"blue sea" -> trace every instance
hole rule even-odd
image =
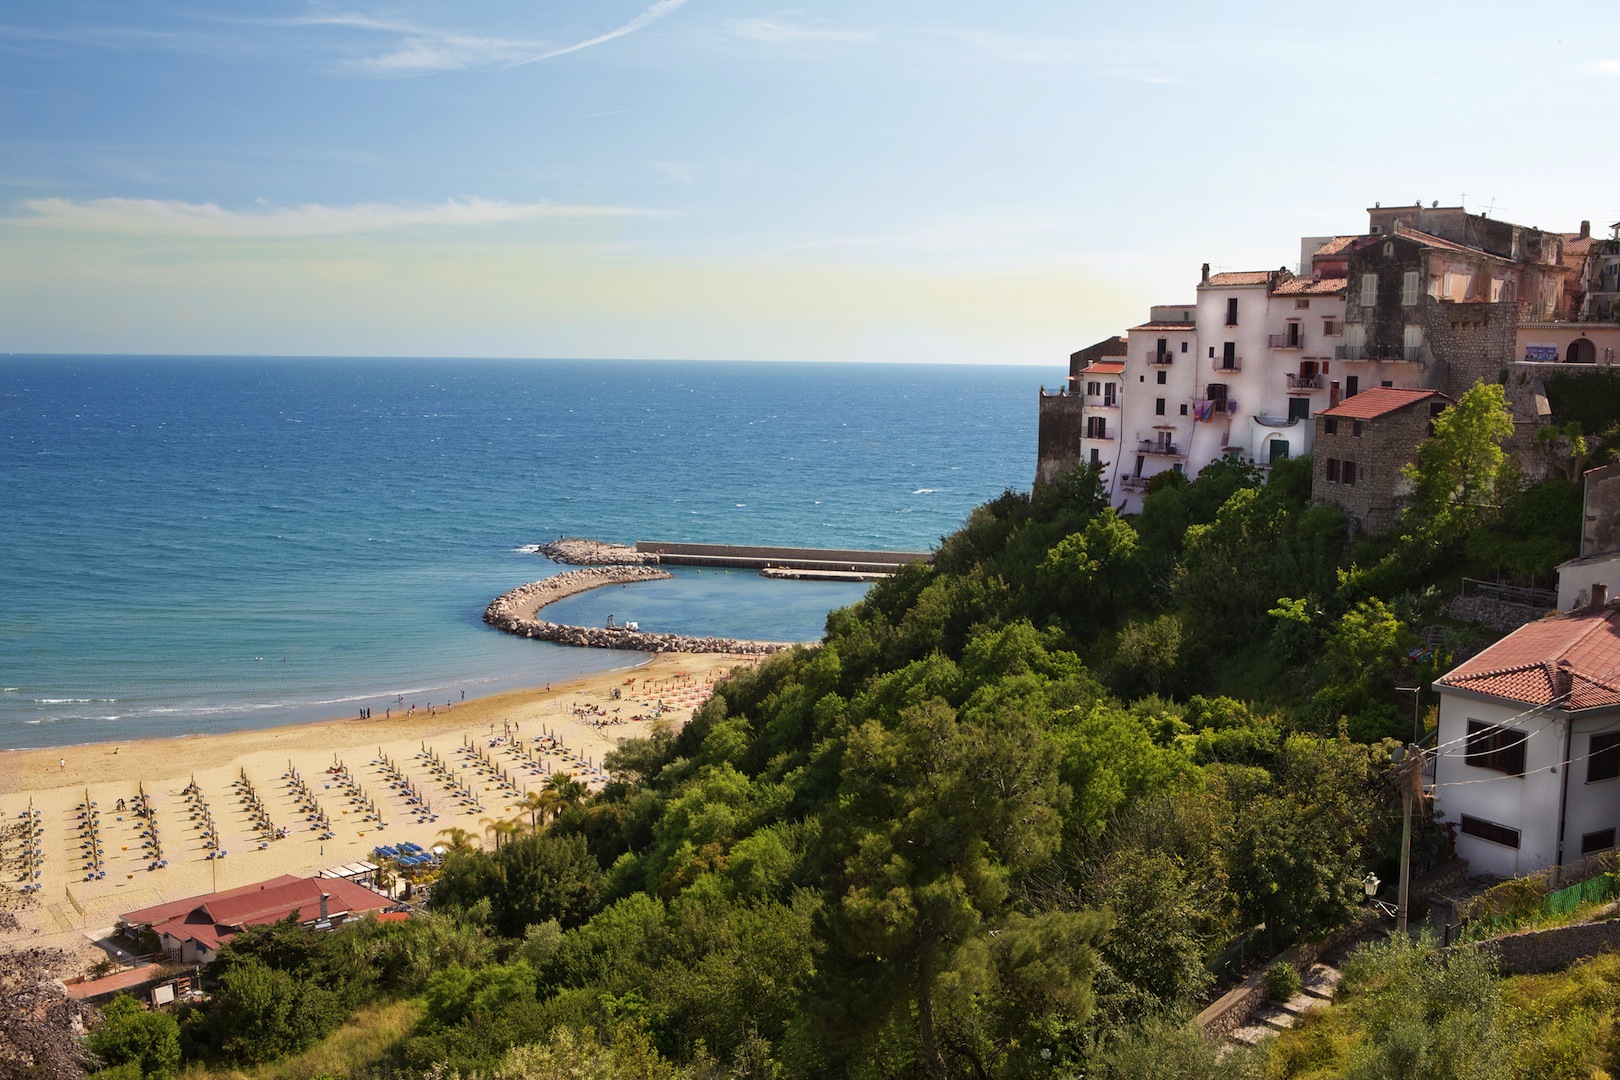
[[[1062,368],[628,361],[0,356],[0,748],[231,731],[380,711],[401,697],[420,706],[640,663],[641,654],[584,650],[511,638],[481,624],[482,608],[501,591],[560,571],[531,547],[564,534],[618,541],[661,540],[927,550],[960,525],[971,508],[1034,478],[1037,386],[1060,381]],[[768,581],[742,571],[678,571],[674,580],[577,596],[547,609],[549,619],[586,624],[635,619],[646,630],[778,640],[816,640],[829,611],[860,599],[861,584]]]

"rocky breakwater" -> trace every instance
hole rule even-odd
[[[659,562],[657,554],[641,553],[634,547],[581,538],[559,538],[558,541],[537,545],[537,551],[552,561],[561,564],[591,566],[653,565]]]
[[[671,578],[672,574],[654,567],[616,565],[571,571],[520,586],[496,598],[485,608],[484,621],[499,630],[519,636],[573,646],[618,649],[656,653],[677,652],[752,655],[769,654],[793,648],[795,643],[766,642],[645,632],[617,627],[579,627],[537,619],[540,608],[568,596],[604,586]]]

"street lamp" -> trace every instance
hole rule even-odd
[[[1379,878],[1373,873],[1369,871],[1362,880],[1362,884],[1366,897],[1370,900],[1375,896],[1381,883]]]

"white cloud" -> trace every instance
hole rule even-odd
[[[610,206],[560,205],[545,201],[518,203],[476,198],[421,205],[368,203],[347,206],[303,205],[281,208],[264,203],[252,210],[229,210],[216,204],[146,199],[112,198],[79,201],[61,198],[23,200],[20,205],[25,214],[0,219],[0,225],[90,233],[244,239],[256,239],[381,233],[411,228],[472,227],[556,219],[598,217],[663,216],[663,212]]]
[[[352,58],[341,65],[344,69],[377,76],[421,75],[489,67],[507,68],[534,63],[593,47],[638,31],[683,6],[689,0],[658,0],[627,22],[607,32],[576,43],[560,46],[546,40],[468,35],[356,12],[310,15],[282,21],[283,25],[336,27],[396,36],[385,52]]]
[[[832,29],[789,22],[780,18],[725,19],[725,25],[736,36],[755,41],[773,43],[816,42],[862,42],[874,40],[877,34],[873,31]]]
[[[1584,73],[1591,74],[1614,76],[1620,75],[1620,59],[1607,59],[1582,63],[1578,69]]]

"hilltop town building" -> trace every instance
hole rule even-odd
[[[1558,234],[1496,220],[1455,207],[1413,205],[1369,208],[1366,233],[1302,238],[1299,269],[1202,273],[1193,304],[1154,306],[1146,323],[1072,356],[1068,386],[1041,396],[1038,483],[1048,481],[1069,465],[1096,461],[1112,504],[1126,512],[1138,511],[1149,479],[1168,470],[1194,475],[1216,458],[1232,455],[1261,467],[1314,451],[1321,414],[1369,389],[1436,390],[1453,400],[1481,379],[1505,384],[1516,430],[1509,447],[1532,476],[1546,466],[1534,453],[1534,432],[1553,420],[1542,380],[1553,364],[1564,370],[1588,370],[1616,362],[1620,348],[1620,223],[1614,240],[1594,239],[1586,222],[1576,234]],[[1377,513],[1367,505],[1366,528],[1394,511],[1385,504]],[[1317,497],[1344,504],[1343,494],[1318,487]],[[1318,484],[1329,483],[1318,464]]]

